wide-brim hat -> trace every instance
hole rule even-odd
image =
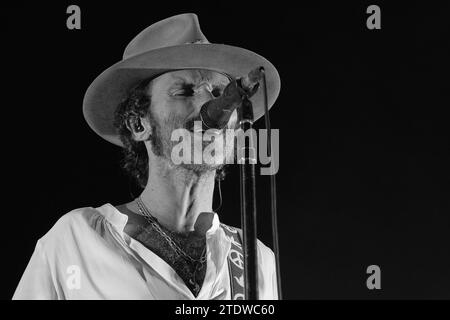
[[[148,27],[138,34],[126,47],[122,60],[107,69],[96,78],[87,89],[83,102],[83,114],[90,127],[100,136],[110,142],[122,147],[118,132],[114,126],[114,113],[119,103],[125,99],[128,91],[142,80],[157,76],[165,72],[186,69],[207,69],[223,73],[233,78],[241,77],[258,67],[264,67],[267,82],[268,108],[272,107],[280,92],[280,77],[275,67],[263,57],[251,51],[230,45],[209,43],[200,28],[196,14],[189,13],[174,16],[158,22]],[[263,91],[259,90],[251,99],[253,105],[255,121],[264,114]]]

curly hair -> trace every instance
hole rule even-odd
[[[157,126],[156,120],[154,119],[150,110],[151,102],[151,95],[148,93],[152,78],[148,78],[139,83],[129,91],[127,97],[116,107],[114,118],[114,125],[117,129],[121,140],[124,146],[123,151],[123,159],[121,164],[126,173],[137,182],[139,187],[143,188],[147,185],[149,167],[147,150],[143,141],[136,141],[133,137],[133,135],[129,128],[132,127],[137,119],[141,118],[148,117],[153,131],[151,137],[153,149],[157,154],[162,154],[160,143],[156,138],[157,136],[156,132]],[[220,181],[225,179],[225,166],[216,170],[216,180]]]
[[[140,187],[144,188],[147,183],[148,177],[148,154],[144,142],[135,140],[129,128],[139,117],[151,116],[150,110],[151,100],[151,96],[148,92],[149,85],[152,78],[149,78],[142,81],[129,91],[127,96],[117,107],[115,111],[114,125],[117,129],[122,143],[124,144],[123,153],[124,157],[122,161],[122,166],[129,176],[133,177]]]

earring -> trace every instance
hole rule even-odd
[[[145,129],[144,128],[142,125],[139,117],[133,117],[128,120],[128,124],[133,128],[135,132],[141,132]]]
[[[137,123],[135,121],[134,125],[135,131],[140,132],[144,130],[144,128],[141,123],[139,119]]]

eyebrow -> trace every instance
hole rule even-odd
[[[186,81],[186,78],[185,78],[181,76],[171,76],[174,78],[179,80]]]
[[[174,82],[185,82],[188,80],[180,76],[173,76],[173,77],[176,81]]]
[[[170,84],[171,87],[174,86],[182,85],[188,82],[190,82],[186,79],[178,76],[174,76],[175,81]]]
[[[172,85],[177,85],[188,82],[193,82],[196,80],[194,79],[188,79],[181,76],[176,76],[174,75],[173,77],[176,81],[173,82]],[[225,76],[224,78],[214,79],[217,84],[227,85],[231,80],[227,77]]]

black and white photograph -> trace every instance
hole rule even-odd
[[[445,2],[306,2],[287,4],[272,2],[78,2],[1,4],[3,68],[3,192],[2,273],[1,300],[172,300],[175,304],[160,310],[169,317],[257,314],[276,317],[285,306],[282,300],[450,300],[450,83],[449,8]],[[228,300],[228,308],[210,307],[204,300]]]

